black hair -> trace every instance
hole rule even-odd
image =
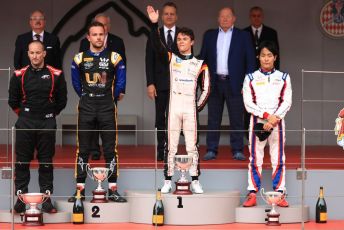
[[[263,9],[261,7],[257,6],[253,6],[250,10],[250,14],[252,11],[258,11],[263,12]]]
[[[178,34],[183,34],[189,36],[192,42],[195,38],[194,33],[192,29],[185,27],[183,27],[178,30]]]
[[[93,27],[102,27],[105,31],[104,25],[101,23],[97,21],[92,21],[94,22],[90,22],[92,23],[88,26],[87,33],[89,35],[90,28]]]
[[[265,48],[269,50],[274,56],[278,56],[279,55],[279,51],[275,42],[271,41],[265,41],[261,42],[258,48],[258,55],[260,55],[261,51]]]
[[[177,5],[173,2],[167,2],[163,5],[163,9],[168,6],[171,7],[175,8],[176,12],[177,10]]]

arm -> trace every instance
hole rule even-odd
[[[8,103],[9,105],[16,114],[19,115],[21,104],[22,99],[21,90],[21,83],[19,77],[18,78],[15,74],[11,77],[10,81],[9,90],[9,94]]]
[[[246,63],[246,73],[251,73],[255,71],[256,69],[256,63],[255,52],[250,35],[248,32],[244,31],[243,30],[245,42]]]
[[[78,65],[80,64],[82,59],[82,54],[84,53],[80,53],[75,56],[71,66],[72,84],[75,91],[80,98],[82,95],[82,87],[80,74],[79,67]]]
[[[112,52],[111,55],[111,61],[113,64],[115,68],[115,86],[114,97],[115,101],[120,100],[121,100],[125,93],[126,83],[126,67],[124,62],[119,54],[115,52]]]
[[[147,92],[148,97],[153,100],[157,95],[155,86],[154,82],[155,68],[155,53],[151,44],[151,40],[149,39],[147,40],[146,49],[145,61],[146,69],[145,67],[146,72],[146,76]]]
[[[281,98],[282,102],[275,113],[273,114],[279,117],[281,119],[283,119],[290,108],[292,103],[292,90],[290,78],[289,74],[286,74],[285,83],[284,81],[284,86],[281,92]]]
[[[119,39],[119,47],[118,52],[121,56],[124,62],[125,65],[127,63],[125,50],[125,46],[123,41],[120,37]]]
[[[204,107],[206,103],[210,93],[210,78],[208,68],[206,64],[203,64],[203,65],[200,71],[201,77],[200,79],[201,83],[200,81],[201,94],[197,102],[197,110],[200,112]]]
[[[62,69],[62,63],[61,56],[60,43],[59,39],[56,35],[56,43],[54,47],[54,64],[57,66],[53,66],[59,69]]]
[[[65,107],[67,103],[67,87],[63,72],[58,77],[57,82],[56,80],[55,96],[55,100],[56,106],[55,115],[58,115]]]

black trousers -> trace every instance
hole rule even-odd
[[[86,168],[92,147],[92,140],[94,140],[94,132],[92,131],[99,127],[102,144],[106,167],[111,170],[111,175],[107,181],[115,183],[117,181],[118,169],[117,161],[118,163],[117,144],[117,113],[115,104],[113,102],[111,97],[105,98],[92,98],[84,95],[80,100],[78,108],[79,112],[78,117],[77,145],[76,162],[76,179],[77,183],[85,183],[87,175]],[[102,167],[98,165],[97,167]]]
[[[55,118],[43,119],[33,119],[20,116],[15,125],[16,129],[16,144],[15,142],[16,150],[15,175],[15,191],[21,190],[24,194],[28,192],[28,186],[30,179],[30,163],[34,158],[34,151],[37,150],[37,158],[39,162],[39,182],[40,192],[45,193],[47,189],[53,194],[53,157],[55,153],[56,127],[56,122]]]
[[[167,137],[166,139],[167,133],[167,119],[167,113],[169,97],[169,92],[168,90],[164,90],[162,91],[157,91],[157,96],[155,99],[155,126],[157,129],[157,140],[158,144],[157,147],[157,151],[159,155],[164,156],[167,150]]]

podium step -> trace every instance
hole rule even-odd
[[[112,202],[104,203],[90,203],[90,201],[83,201],[84,209],[84,223],[106,223],[129,222],[130,219],[129,203],[116,203]],[[56,200],[55,203],[56,207],[59,211],[63,211],[67,212],[72,213],[73,207],[73,203],[70,203],[65,200]],[[68,221],[71,222],[71,219]]]
[[[267,218],[267,214],[266,210],[269,209],[270,211],[271,207],[267,206],[257,206],[248,208],[242,207],[237,207],[236,210],[236,222],[241,223],[266,223],[265,218]],[[280,214],[280,218],[279,219],[280,223],[298,223],[302,222],[302,206],[300,205],[292,205],[286,208],[277,207],[276,209],[279,214]],[[309,220],[309,206],[304,206],[303,210],[304,222],[308,222]]]
[[[71,222],[71,213],[67,211],[60,211],[59,209],[59,212],[53,214],[43,213],[43,223],[47,224],[52,223],[67,223]],[[0,222],[4,222],[8,223],[12,222],[12,213],[8,210],[0,210]],[[22,223],[24,219],[24,217],[19,214],[15,213],[14,216],[14,223]]]
[[[165,224],[170,225],[199,225],[220,224],[231,223],[235,222],[235,209],[240,205],[240,195],[239,191],[225,191],[221,192],[211,191],[207,191],[203,194],[183,195],[161,194],[165,212]],[[152,224],[152,219],[153,207],[155,203],[155,193],[152,191],[127,191],[127,195],[130,206],[130,222],[139,223]]]

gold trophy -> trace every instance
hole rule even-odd
[[[174,161],[177,169],[181,172],[181,176],[177,182],[175,182],[176,186],[176,190],[172,193],[178,195],[189,195],[193,194],[190,189],[190,184],[192,183],[188,181],[185,175],[186,171],[188,171],[191,165],[193,160],[192,156],[186,155],[175,155],[174,157]]]
[[[18,198],[24,203],[29,205],[29,209],[25,211],[23,225],[28,226],[40,226],[44,225],[43,222],[43,216],[42,212],[38,209],[37,205],[44,203],[50,196],[50,191],[48,190],[44,193],[22,193],[22,191],[18,189],[17,194]]]
[[[108,168],[102,167],[98,167],[90,168],[89,163],[87,166],[87,173],[91,179],[99,183],[96,189],[92,191],[93,195],[93,200],[92,198],[91,203],[107,203],[108,201],[106,198],[106,190],[103,189],[101,183],[105,180],[109,178],[111,176],[112,172],[110,173],[111,170]]]
[[[267,221],[266,225],[271,226],[280,226],[279,218],[280,214],[276,211],[276,207],[281,201],[284,194],[284,193],[274,191],[264,192],[264,188],[263,187],[260,191],[262,198],[266,203],[272,206],[271,210],[268,214],[267,212]]]

